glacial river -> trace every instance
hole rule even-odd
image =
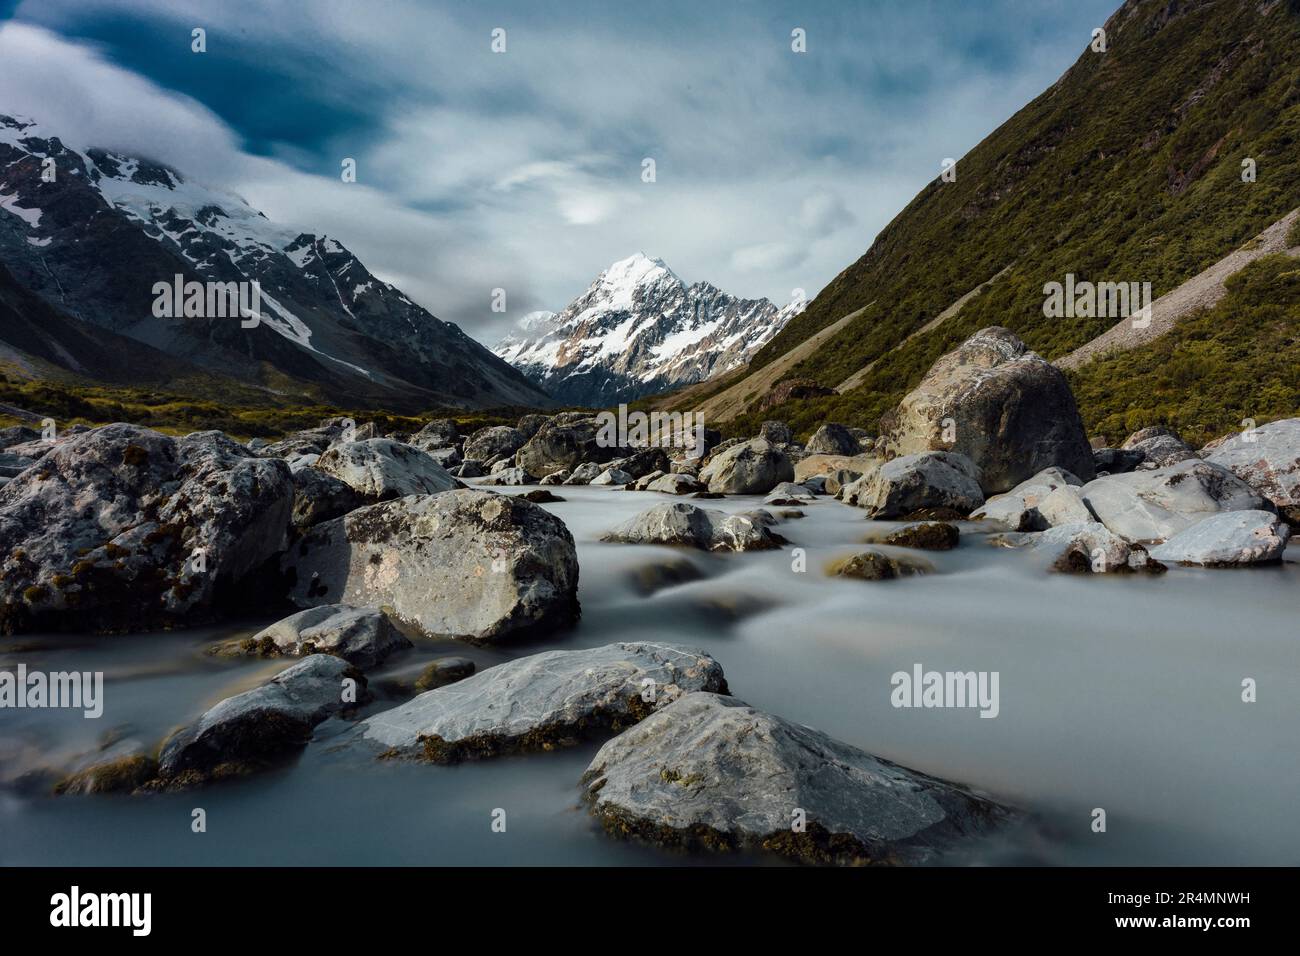
[[[827,578],[820,570],[827,560],[850,552],[872,526],[861,511],[822,497],[778,530],[807,553],[807,572],[793,571],[791,551],[716,555],[663,547],[602,544],[600,534],[666,496],[600,488],[562,488],[563,503],[545,505],[566,522],[578,542],[582,620],[575,629],[527,644],[485,649],[427,640],[369,673],[372,689],[401,674],[411,679],[434,656],[458,654],[485,666],[535,651],[647,639],[697,646],[720,660],[734,696],[905,765],[966,784],[1028,811],[1032,822],[955,858],[951,862],[1070,864],[1295,864],[1300,861],[1300,765],[1294,744],[1300,723],[1300,551],[1292,546],[1283,566],[1242,570],[1173,569],[1161,578],[1052,575],[1031,553],[991,548],[978,533],[966,535],[955,552],[921,553],[935,568],[933,575],[875,583]],[[751,862],[743,857],[687,857],[608,839],[579,802],[578,780],[599,745],[446,767],[360,759],[329,747],[345,723],[328,721],[302,756],[280,771],[196,791],[152,796],[55,797],[30,784],[29,772],[92,749],[106,733],[154,743],[228,694],[266,678],[288,662],[219,660],[202,653],[213,641],[252,634],[278,615],[221,627],[122,637],[26,636],[0,639],[0,667],[105,672],[105,710],[98,721],[56,710],[0,710],[0,865],[658,864]],[[999,714],[987,720],[974,709],[910,709],[891,706],[891,675],[920,665],[926,670],[998,672]],[[694,565],[701,577],[645,595],[639,582],[646,567],[682,559]],[[753,508],[759,498],[691,502],[731,511]],[[206,833],[191,832],[193,809],[206,811]],[[1257,701],[1242,702],[1242,680],[1257,681]],[[1092,832],[1093,808],[1106,810],[1106,832]],[[496,809],[506,810],[506,832],[491,827]],[[367,712],[397,703],[379,699]]]

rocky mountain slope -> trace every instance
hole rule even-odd
[[[1239,249],[1300,205],[1300,54],[1300,5],[1284,2],[1127,0],[1105,23],[1107,51],[1093,52],[1087,35],[1079,37],[1080,56],[1059,80],[959,160],[955,183],[934,179],[879,235],[868,251],[845,270],[753,358],[748,374],[764,370],[823,332],[830,334],[782,370],[778,378],[808,380],[821,387],[802,397],[761,407],[782,382],[730,381],[664,403],[694,409],[729,385],[735,396],[722,404],[737,433],[751,432],[760,418],[781,418],[803,433],[828,419],[872,429],[940,356],[984,326],[1005,326],[1049,360],[1058,360],[1116,325],[1114,316],[1050,318],[1044,314],[1044,285],[1072,274],[1082,281],[1151,282],[1153,297],[1163,296]],[[1205,366],[1171,390],[1159,407],[1189,406],[1226,367]],[[1278,324],[1241,322],[1233,334],[1238,343],[1277,334]],[[1197,423],[1206,432],[1228,428],[1228,409],[1217,410],[1226,419]],[[1087,422],[1101,417],[1085,401],[1080,409]],[[1250,406],[1233,411],[1231,424],[1252,413]],[[1278,293],[1289,299],[1283,268]]]
[[[397,409],[548,404],[536,386],[451,324],[441,321],[375,276],[336,239],[279,227],[235,195],[210,189],[154,162],[95,149],[74,150],[34,122],[0,115],[0,253],[7,271],[0,288],[0,348],[12,367],[28,374],[68,373],[95,380],[162,382],[187,372],[358,407],[381,406]],[[172,283],[178,274],[186,281],[260,282],[261,322],[245,329],[237,317],[171,318],[154,315],[155,282]],[[101,344],[114,355],[106,364]]]
[[[502,340],[493,350],[565,404],[599,406],[625,401],[704,380],[742,365],[802,308],[795,303],[781,310],[767,299],[741,300],[704,281],[688,285],[659,260],[640,253],[613,264],[560,313],[533,313],[523,319],[518,330]]]

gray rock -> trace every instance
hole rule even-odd
[[[761,425],[758,437],[773,445],[782,446],[791,444],[794,439],[790,428],[786,423],[778,421],[764,421]]]
[[[634,450],[616,446],[608,442],[601,432],[600,424],[594,417],[561,415],[551,419],[534,434],[518,452],[517,462],[530,473],[542,477],[561,470],[572,470],[584,462],[603,463],[627,456]]]
[[[563,483],[567,485],[577,486],[590,484],[604,469],[603,465],[592,462],[588,462],[580,465],[572,470]]]
[[[793,482],[795,469],[787,454],[773,444],[760,437],[730,447],[714,455],[702,469],[699,476],[702,483],[707,485],[709,491],[727,494],[765,494],[781,482]]]
[[[942,450],[963,453],[979,468],[985,494],[1000,493],[1053,464],[1088,479],[1094,477],[1092,451],[1064,373],[1030,350],[1008,329],[994,327],[981,330],[952,352],[940,357],[921,382],[884,421],[886,445],[890,457]]]
[[[1046,556],[1053,570],[1098,573],[1123,572],[1133,570],[1130,561],[1134,546],[1095,521],[1058,526],[1038,533],[1000,535],[989,539],[992,545],[1007,547],[1030,547]]]
[[[61,441],[39,464],[0,488],[0,628],[13,633],[33,629],[132,630],[211,619],[228,604],[227,598],[248,592],[239,586],[283,547],[295,492],[287,463],[256,458],[244,447],[215,432],[196,433],[177,440],[145,428],[116,424],[85,431]]]
[[[1037,511],[1047,526],[1052,527],[1069,524],[1093,522],[1097,518],[1081,497],[1078,487],[1063,485],[1052,490],[1037,503]]]
[[[1093,451],[1095,473],[1099,476],[1110,474],[1120,474],[1134,471],[1145,459],[1145,452],[1138,450],[1128,450],[1104,447]]]
[[[489,426],[476,431],[465,440],[462,452],[465,458],[482,460],[513,455],[521,448],[528,439],[520,430],[509,426]]]
[[[1099,520],[1115,533],[1131,541],[1150,543],[1162,541],[1209,515],[1222,511],[1267,509],[1264,498],[1223,466],[1208,461],[1188,460],[1163,468],[1101,477],[1081,488],[1081,496]]]
[[[387,438],[372,438],[368,440],[338,443],[321,455],[316,464],[317,469],[341,480],[369,502],[384,501],[413,494],[430,494],[460,487],[460,483],[427,454],[412,446],[399,443]]]
[[[1207,446],[1202,455],[1206,460],[1227,468],[1270,501],[1293,526],[1300,526],[1300,417],[1273,422],[1244,433],[1234,433]]]
[[[508,467],[498,471],[479,484],[489,486],[523,486],[537,483],[536,479],[522,468],[516,467]]]
[[[457,478],[475,478],[484,476],[483,463],[477,460],[467,459],[454,469],[454,473]]]
[[[827,473],[824,487],[827,494],[838,497],[845,486],[852,483],[862,477],[862,472],[853,469],[839,468]]]
[[[292,754],[307,743],[315,725],[353,705],[345,699],[345,681],[355,681],[357,703],[361,702],[366,678],[343,659],[318,653],[299,661],[262,686],[220,701],[191,725],[173,735],[163,744],[159,762],[159,774],[166,787],[184,787],[223,777],[240,775],[262,769]]]
[[[1165,542],[1150,549],[1150,556],[1158,561],[1213,566],[1244,565],[1279,561],[1290,536],[1290,528],[1270,511],[1244,510],[1214,514],[1176,533]]]
[[[781,506],[797,506],[815,502],[815,494],[804,485],[791,482],[781,482],[773,488],[764,500],[764,505]]]
[[[34,429],[20,425],[0,428],[0,449],[8,449],[12,446],[38,440],[42,437],[39,432]]]
[[[557,472],[554,472],[541,478],[538,483],[544,486],[552,486],[564,484],[571,474],[566,470],[562,470]]]
[[[260,631],[251,640],[256,647],[268,641],[279,653],[289,656],[302,656],[318,653],[325,653],[340,657],[359,668],[368,669],[380,663],[392,654],[413,646],[409,640],[394,628],[383,611],[370,607],[358,607],[342,603],[309,608],[289,616]]]
[[[521,417],[516,425],[517,430],[524,435],[525,440],[529,439],[539,431],[541,427],[550,421],[550,416],[543,414],[529,414]]]
[[[928,452],[894,459],[869,472],[853,483],[843,488],[841,497],[847,502],[866,509],[871,518],[902,518],[914,513],[932,509],[946,510],[964,515],[979,507],[984,501],[977,467],[964,455],[945,452]]]
[[[762,510],[731,515],[720,511],[703,509],[684,502],[665,502],[639,514],[623,525],[605,535],[602,541],[623,543],[681,545],[713,551],[747,551],[776,549],[787,542],[769,528],[776,520],[767,512]]]
[[[461,440],[458,425],[453,419],[435,419],[426,424],[410,439],[409,444],[424,451],[453,447]]]
[[[364,498],[342,480],[311,466],[291,467],[294,487],[294,497],[291,518],[292,525],[300,531],[324,521],[339,517],[365,504]]]
[[[429,496],[414,496],[361,508],[342,518],[318,525],[283,558],[283,568],[295,578],[289,596],[302,607],[338,602],[383,607],[398,620],[430,635],[481,641],[498,640],[514,633],[566,626],[577,616],[578,565],[573,538],[561,520],[530,501],[466,488]]]
[[[806,452],[810,454],[827,454],[845,456],[853,456],[861,453],[861,447],[857,438],[842,424],[828,423],[821,426],[812,436],[805,447]]]
[[[1123,443],[1120,450],[1133,453],[1141,453],[1142,459],[1136,467],[1151,469],[1163,467],[1200,457],[1175,434],[1163,427],[1149,427],[1134,433]]]
[[[827,479],[827,475],[817,475],[806,479],[801,482],[802,486],[812,492],[814,496],[829,494],[826,489]]]
[[[453,446],[429,449],[424,452],[441,467],[448,470],[462,463],[462,457],[458,449]]]
[[[648,490],[648,486],[653,482],[666,474],[664,471],[656,470],[635,479],[629,486],[629,490],[640,491]]]
[[[573,744],[593,734],[628,727],[686,693],[698,690],[726,691],[721,665],[702,652],[664,643],[638,642],[613,644],[592,649],[540,653],[495,666],[449,686],[431,690],[396,708],[374,715],[357,726],[356,737],[391,756],[420,757],[441,763]]]
[[[644,489],[648,491],[678,495],[690,494],[700,491],[706,487],[693,476],[685,473],[673,473],[666,475],[662,475],[649,482]]]
[[[1073,473],[1052,466],[1032,476],[1003,494],[991,497],[978,509],[971,513],[972,520],[990,520],[1009,531],[1043,530],[1052,525],[1039,511],[1039,506],[1058,488],[1081,486],[1081,482]],[[1065,506],[1070,499],[1060,498],[1055,501],[1050,510]],[[1081,517],[1077,520],[1091,521],[1095,520],[1090,511],[1087,517]]]
[[[590,484],[594,486],[625,486],[634,480],[632,475],[617,468],[607,468],[591,480]]]
[[[666,473],[670,470],[671,464],[667,455],[662,448],[653,447],[642,449],[627,457],[618,459],[610,462],[610,466],[625,472],[635,479],[639,479],[648,474],[656,472]]]
[[[921,863],[1011,820],[1009,810],[959,786],[888,762],[810,728],[761,712],[738,700],[709,693],[691,693],[657,712],[601,747],[581,780],[592,813],[612,835],[637,837],[656,844],[696,849],[761,850],[816,863]],[[803,810],[807,826],[799,833],[793,826],[796,810]]]

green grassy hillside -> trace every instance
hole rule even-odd
[[[865,255],[841,274],[756,357],[750,368],[759,368],[823,327],[874,300],[874,305],[790,373],[834,387],[873,359],[881,359],[859,387],[844,395],[789,403],[730,423],[727,432],[745,432],[763,418],[783,418],[804,434],[828,418],[871,429],[937,358],[981,326],[1003,325],[1017,332],[1029,346],[1054,360],[1112,326],[1114,319],[1049,319],[1043,316],[1043,285],[1072,273],[1082,281],[1150,281],[1157,297],[1196,274],[1300,204],[1300,2],[1182,2],[1142,0],[1125,4],[1107,23],[1108,52],[1086,50],[1060,80],[958,161],[956,183],[932,182],[885,228]],[[1086,420],[1113,428],[1116,414],[1143,425],[1166,404],[1118,409],[1118,398],[1085,391],[1081,398]],[[1205,377],[1248,389],[1247,369],[1219,349],[1197,353]],[[891,350],[957,299],[1010,265],[1010,269],[955,317],[890,354]],[[1273,326],[1247,323],[1238,313],[1222,313],[1237,339],[1254,341],[1266,353]],[[1242,182],[1242,159],[1255,159],[1258,180]]]

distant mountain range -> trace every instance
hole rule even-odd
[[[335,238],[278,227],[236,195],[204,187],[172,169],[141,158],[94,149],[76,151],[31,120],[0,116],[0,363],[30,377],[69,376],[107,382],[161,385],[182,380],[231,381],[281,395],[296,395],[355,408],[379,407],[408,412],[435,407],[549,406],[553,402],[524,376],[452,324],[440,320],[374,275]],[[254,328],[243,328],[238,317],[166,318],[153,314],[154,286],[180,275],[184,281],[260,282],[262,321]]]
[[[493,351],[562,403],[601,407],[701,381],[744,364],[802,308],[801,302],[780,309],[767,299],[739,299],[704,281],[688,285],[660,260],[638,253],[612,265],[560,313],[533,312],[521,320],[516,330],[501,340]]]

